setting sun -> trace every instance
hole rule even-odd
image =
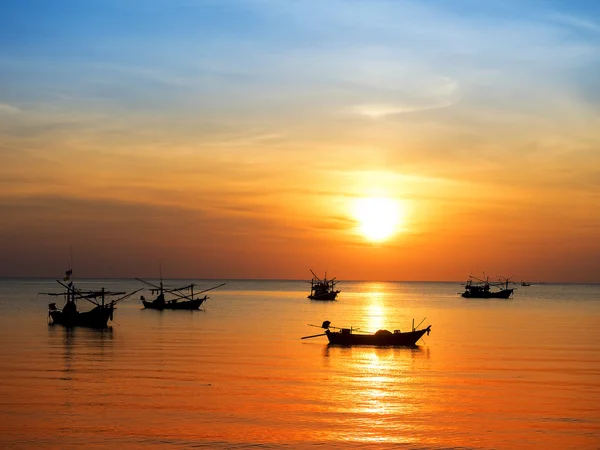
[[[380,242],[389,238],[398,231],[404,220],[405,210],[403,206],[396,200],[385,198],[361,198],[356,201],[354,210],[354,214],[359,223],[359,229],[361,234],[368,240],[374,242]]]

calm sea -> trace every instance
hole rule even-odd
[[[70,330],[46,324],[49,298],[36,293],[61,290],[54,280],[0,280],[0,448],[66,449],[71,448],[166,448],[301,449],[324,448],[376,449],[429,449],[600,448],[600,285],[566,285],[550,284],[519,287],[511,300],[469,300],[459,297],[460,283],[341,282],[337,302],[308,301],[307,283],[299,281],[232,281],[212,293],[200,311],[143,311],[137,296],[120,304],[109,329],[102,331],[79,328]],[[353,326],[369,332],[382,328],[407,330],[424,319],[423,326],[432,325],[432,333],[416,348],[329,348],[325,336],[301,341],[300,337],[320,332],[307,324],[320,325],[325,319],[337,326]],[[135,280],[80,280],[77,286],[84,289],[104,286],[114,290],[133,290],[143,286]],[[200,290],[218,283],[200,280]],[[172,286],[185,284],[185,280],[167,282]]]

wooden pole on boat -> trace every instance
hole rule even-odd
[[[321,336],[325,336],[326,334],[327,333],[323,333],[319,334],[313,335],[302,337],[300,338],[302,339],[307,339]]]
[[[227,282],[220,284],[216,286],[203,290],[197,293],[200,293],[198,294],[202,293],[215,289],[224,285],[228,283],[225,283]]]

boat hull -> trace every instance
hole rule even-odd
[[[344,346],[406,346],[410,347],[415,346],[417,342],[420,338],[431,330],[431,325],[426,328],[409,332],[402,332],[396,331],[392,333],[386,330],[381,330],[373,334],[357,334],[353,333],[348,329],[343,329],[338,332],[333,332],[327,329],[325,332],[330,344]]]
[[[197,310],[201,305],[208,297],[206,295],[205,297],[192,300],[180,301],[175,300],[164,302],[160,302],[154,301],[150,302],[145,300],[141,300],[145,309],[166,310]]]
[[[319,294],[313,294],[306,297],[312,300],[335,300],[337,296],[340,291],[330,291],[332,292],[328,292]]]
[[[62,325],[66,327],[77,327],[75,326],[94,328],[106,328],[109,319],[112,319],[113,312],[115,308],[108,306],[103,307],[99,306],[87,312],[74,312],[66,314],[59,310],[53,310],[49,312],[52,325]]]
[[[482,298],[484,299],[491,298],[508,299],[513,293],[514,289],[505,289],[496,292],[484,291],[479,292],[472,290],[468,290],[462,293],[462,297],[467,298]]]

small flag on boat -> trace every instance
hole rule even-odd
[[[63,280],[64,281],[69,281],[72,273],[72,269],[70,269],[65,272],[65,276]]]

